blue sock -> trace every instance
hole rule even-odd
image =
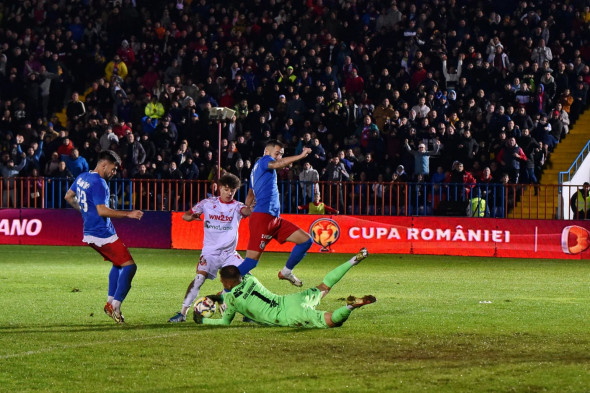
[[[119,277],[120,270],[121,268],[117,266],[113,265],[111,270],[110,271],[109,275],[108,296],[110,297],[114,296],[117,288],[117,284]]]
[[[122,267],[120,272],[116,291],[114,297],[115,300],[122,302],[125,298],[131,287],[131,283],[138,267],[134,264]]]
[[[258,261],[248,257],[244,259],[244,260],[238,267],[239,270],[241,275],[243,276],[249,272],[258,265]]]
[[[306,253],[313,243],[310,237],[306,242],[299,244],[295,245],[285,265],[288,269],[292,269],[305,257]]]

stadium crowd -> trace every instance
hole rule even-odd
[[[83,0],[61,1],[28,0],[0,4],[0,170],[5,182],[16,176],[72,177],[95,166],[98,152],[111,148],[123,158],[122,177],[145,179],[217,179],[218,124],[209,118],[210,108],[220,106],[236,110],[233,120],[222,123],[221,166],[246,182],[253,164],[270,138],[285,142],[286,157],[311,147],[308,160],[278,172],[281,180],[369,181],[483,183],[537,183],[553,149],[567,133],[587,105],[587,93],[590,82],[590,6],[581,0],[495,2],[491,1],[432,0],[418,1],[312,0],[300,1],[278,0],[229,1]],[[67,120],[63,125],[55,114],[65,109]]]

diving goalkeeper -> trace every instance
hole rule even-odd
[[[328,273],[321,284],[298,293],[283,296],[274,294],[267,289],[252,275],[241,276],[236,266],[226,266],[219,270],[220,279],[224,287],[228,292],[223,295],[223,299],[226,309],[221,319],[215,319],[203,318],[199,313],[194,313],[194,319],[197,324],[214,325],[230,325],[236,313],[240,313],[253,321],[263,325],[311,328],[328,328],[341,326],[348,318],[354,309],[376,301],[375,296],[369,295],[359,298],[350,295],[346,300],[347,305],[330,312],[314,310],[320,301],[330,290],[350,269],[368,256],[368,251],[363,247],[357,255]],[[219,296],[216,300],[221,300]]]

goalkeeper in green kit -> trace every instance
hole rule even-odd
[[[368,251],[364,247],[357,255],[328,273],[321,284],[298,293],[287,295],[277,295],[269,291],[253,276],[248,274],[243,277],[235,266],[226,266],[219,270],[220,279],[225,289],[230,292],[222,294],[226,309],[221,319],[214,319],[204,318],[198,313],[194,312],[194,319],[197,324],[214,325],[230,325],[236,313],[240,313],[253,321],[263,325],[314,328],[322,328],[339,327],[346,321],[354,309],[375,302],[376,298],[371,295],[360,297],[349,296],[346,300],[347,305],[339,308],[333,312],[319,311],[314,309],[330,290],[350,269],[368,256]],[[221,301],[221,296],[208,296],[217,301]]]

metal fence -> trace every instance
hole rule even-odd
[[[313,192],[319,189],[324,203],[344,214],[357,215],[440,216],[465,216],[503,218],[508,217],[528,219],[548,219],[564,217],[559,192],[564,186],[572,189],[564,195],[573,195],[581,186],[491,184],[468,185],[447,183],[437,184],[430,183],[322,182],[312,184],[295,181],[278,181],[282,213],[304,214],[298,207],[308,205],[313,199]],[[206,181],[115,179],[110,181],[111,206],[117,209],[130,209],[170,211],[185,211],[200,200],[211,195],[211,182]],[[69,208],[63,198],[74,179],[37,177],[0,179],[1,208]],[[245,182],[237,192],[236,199],[244,201],[250,186]]]

